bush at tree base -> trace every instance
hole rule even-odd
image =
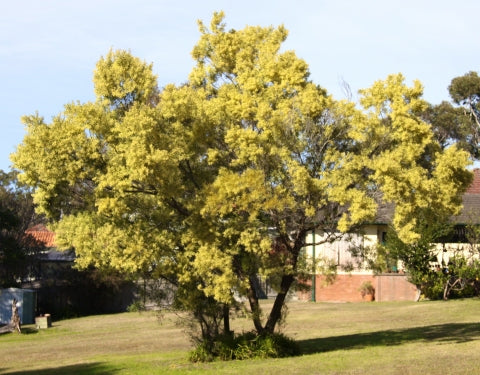
[[[189,360],[193,362],[209,362],[215,360],[240,360],[258,358],[279,358],[300,355],[300,350],[298,344],[292,339],[280,333],[259,335],[254,332],[248,332],[237,336],[227,334],[219,336],[213,341],[203,341],[193,350],[189,354]]]

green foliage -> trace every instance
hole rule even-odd
[[[480,261],[469,259],[463,255],[458,254],[450,259],[448,265],[442,268],[431,267],[428,271],[422,274],[418,273],[412,275],[412,280],[416,280],[421,283],[421,289],[423,297],[434,300],[439,299],[464,298],[478,296],[480,295]]]
[[[453,78],[448,88],[451,97],[456,107],[445,101],[438,105],[430,105],[422,114],[422,118],[431,125],[435,136],[442,148],[446,148],[453,143],[470,153],[471,157],[478,160],[480,156],[480,109],[479,105],[480,101],[480,78],[476,72],[471,71],[462,76]]]
[[[448,267],[446,271],[443,294],[443,299],[459,297],[465,297],[480,296],[480,261],[475,258],[469,257],[463,254],[458,254],[453,257],[454,258],[449,260]]]
[[[237,336],[229,335],[225,335],[217,338],[212,346],[202,343],[189,353],[189,358],[191,362],[209,362],[215,360],[236,360],[278,358],[295,356],[300,354],[300,350],[297,343],[283,334],[278,333],[261,335],[252,332],[248,332]]]
[[[371,281],[364,281],[359,288],[359,290],[363,298],[366,295],[371,295],[373,296],[375,292],[375,289],[372,284]]]
[[[130,312],[138,312],[145,311],[145,306],[142,302],[137,300],[132,303],[127,307],[127,311]]]
[[[448,148],[452,143],[456,143],[458,147],[468,152],[474,159],[479,157],[477,133],[476,127],[472,128],[472,123],[469,117],[465,115],[465,110],[459,107],[455,107],[448,102],[444,101],[437,105],[429,105],[421,115],[422,119],[431,125],[435,138],[442,149]]]
[[[448,88],[450,94],[455,103],[465,105],[465,104],[473,106],[477,105],[480,98],[480,78],[476,72],[471,71],[463,76],[452,79],[450,86]]]
[[[452,226],[447,223],[446,219],[435,216],[433,212],[426,210],[419,219],[419,223],[418,230],[421,235],[418,240],[412,243],[406,243],[400,239],[395,231],[391,229],[387,232],[387,240],[385,244],[378,246],[378,252],[379,256],[377,266],[377,272],[383,272],[388,271],[388,264],[392,263],[397,264],[399,260],[409,277],[409,281],[418,287],[424,297],[432,299],[438,299],[441,295],[443,280],[442,272],[434,267],[437,262],[437,251],[435,243],[450,233]]]
[[[378,247],[377,258],[372,262],[377,272],[384,272],[388,270],[387,264],[391,262],[396,263],[400,260],[408,275],[410,281],[419,288],[424,298],[433,299],[442,299],[477,296],[479,295],[480,263],[478,259],[478,226],[468,226],[467,233],[469,244],[464,244],[456,248],[451,244],[446,244],[454,228],[447,219],[436,216],[431,212],[427,210],[420,221],[419,231],[422,235],[419,240],[413,243],[405,243],[397,236],[395,231],[390,230],[387,235],[387,240],[385,244]],[[446,263],[440,264],[438,258],[439,251],[452,254]],[[443,249],[439,249],[438,243],[443,243]]]

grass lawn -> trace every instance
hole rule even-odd
[[[73,374],[258,374],[401,374],[480,374],[480,299],[469,300],[381,303],[333,304],[302,302],[289,302],[289,314],[284,332],[299,342],[304,354],[298,357],[279,359],[238,361],[191,364],[186,358],[191,345],[181,328],[175,324],[175,315],[165,314],[160,321],[154,313],[129,313],[97,316],[53,322],[53,328],[38,331],[32,326],[25,326],[22,334],[11,333],[0,336],[0,374],[37,374],[42,375]],[[250,328],[249,322],[236,318],[232,324],[237,331]]]

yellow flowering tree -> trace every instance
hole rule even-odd
[[[461,195],[471,181],[471,173],[465,169],[470,163],[469,154],[455,145],[444,148],[434,139],[431,126],[421,119],[421,115],[428,105],[422,98],[423,88],[419,82],[415,81],[413,87],[406,86],[402,74],[396,74],[374,83],[371,88],[360,91],[361,96],[360,100],[361,110],[352,110],[349,136],[356,145],[355,152],[339,154],[336,161],[340,167],[335,171],[338,189],[334,189],[335,199],[344,202],[346,188],[354,185],[355,193],[364,197],[358,202],[369,201],[370,205],[379,200],[396,204],[392,223],[401,240],[409,244],[419,239],[419,234],[417,218],[419,210],[427,209],[444,218],[458,213],[461,208]],[[339,224],[340,229],[346,230],[351,222],[356,220],[352,212],[344,215]]]
[[[415,240],[415,209],[430,204],[446,212],[456,212],[460,204],[458,197],[471,175],[465,170],[469,157],[454,146],[443,151],[435,146],[429,126],[420,120],[417,113],[423,105],[421,85],[407,88],[401,75],[392,76],[363,91],[360,110],[352,103],[336,101],[310,79],[307,63],[290,51],[280,51],[288,32],[282,27],[247,27],[241,30],[226,30],[222,12],[214,15],[209,27],[199,22],[201,36],[192,53],[196,63],[186,83],[180,86],[168,85],[160,93],[151,66],[123,51],[111,51],[98,62],[94,77],[97,100],[92,103],[70,103],[49,125],[38,115],[23,118],[28,132],[12,159],[23,181],[35,188],[35,202],[55,223],[59,246],[76,248],[79,266],[121,269],[129,273],[148,272],[153,277],[164,277],[178,284],[178,297],[197,314],[199,305],[209,307],[224,320],[223,330],[204,325],[205,337],[229,332],[228,313],[237,296],[244,297],[256,331],[260,334],[273,332],[281,318],[286,296],[303,271],[300,262],[308,231],[318,228],[328,233],[352,230],[375,216],[379,198],[397,204],[393,224],[404,239]],[[278,293],[271,310],[263,318],[254,284],[258,273],[278,279]]]

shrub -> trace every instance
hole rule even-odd
[[[190,351],[189,355],[188,356],[189,361],[194,362],[210,362],[214,360],[214,357],[210,349],[207,348],[207,344],[208,343],[204,342],[197,345],[197,346],[194,350]]]
[[[364,281],[361,285],[359,289],[359,290],[361,293],[362,297],[365,297],[365,295],[371,295],[373,296],[375,292],[375,289],[372,284],[371,281]]]
[[[278,358],[299,355],[300,351],[297,343],[292,339],[280,333],[258,335],[253,332],[247,332],[235,337],[232,335],[221,335],[212,343],[204,342],[200,343],[189,355],[189,360],[193,362],[207,362],[215,360],[238,360],[258,358]]]
[[[145,311],[145,306],[142,302],[137,300],[138,301],[131,302],[133,303],[129,305],[126,310],[129,312],[138,312]]]

